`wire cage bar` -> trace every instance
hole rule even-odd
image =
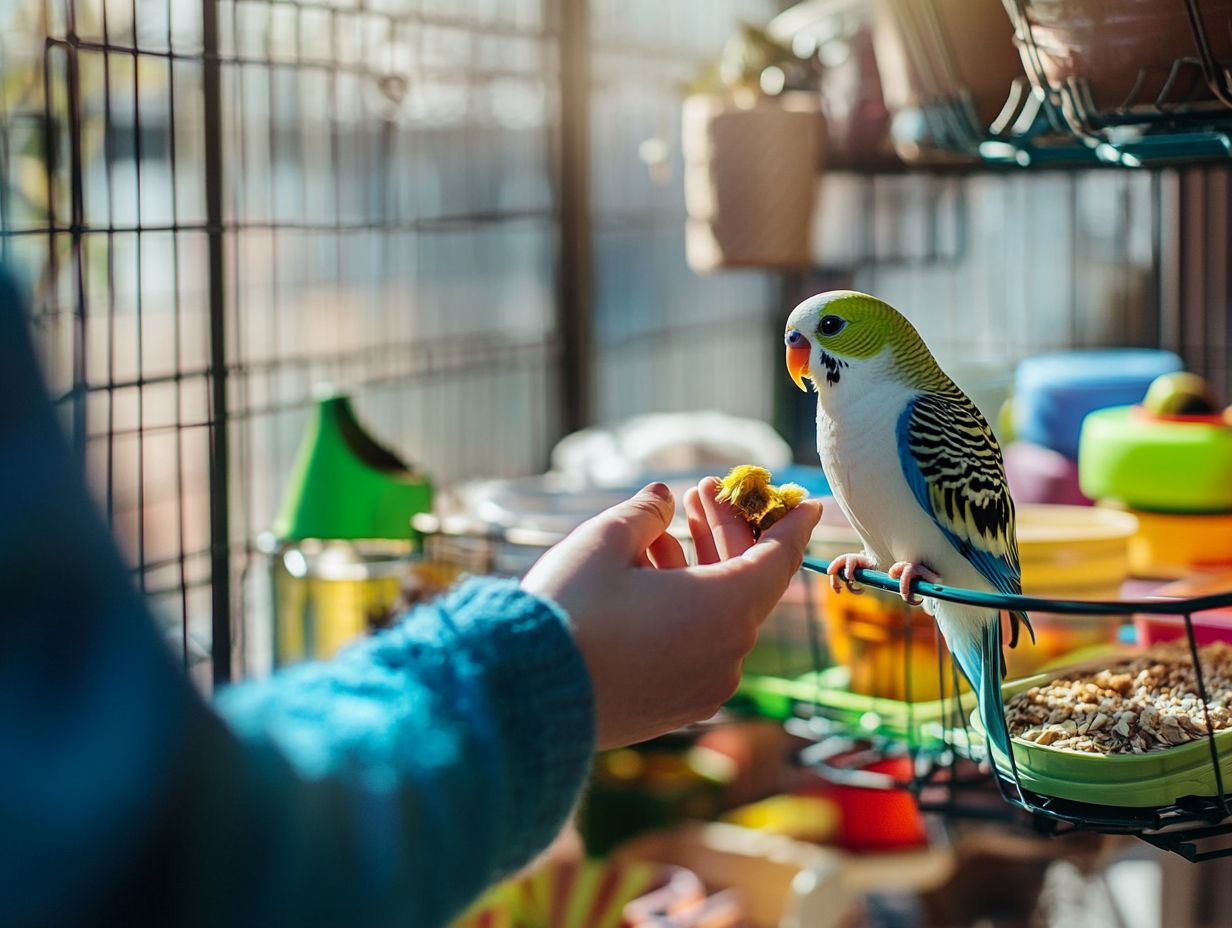
[[[719,47],[738,16],[765,20],[778,9],[771,0],[682,0],[658,27],[658,5],[547,0],[13,0],[0,10],[0,259],[24,277],[43,367],[98,499],[184,664],[203,686],[264,667],[265,574],[255,539],[269,526],[319,384],[350,393],[364,422],[439,483],[540,472],[557,437],[588,421],[650,410],[661,396],[693,403],[681,358],[737,359],[774,305],[777,281],[764,273],[698,283],[675,257],[683,206],[675,186],[652,183],[636,149],[646,138],[674,130],[678,80]],[[727,383],[713,402],[761,415],[771,406],[770,392]],[[721,305],[728,327],[711,325]]]
[[[557,267],[560,238],[559,145],[562,24],[556,0],[445,4],[402,0],[355,3],[307,0],[16,0],[0,9],[0,256],[18,274],[33,298],[31,319],[44,370],[96,494],[144,591],[194,678],[205,687],[263,665],[264,577],[255,540],[270,524],[319,383],[352,394],[366,422],[441,480],[537,471],[564,424]]]

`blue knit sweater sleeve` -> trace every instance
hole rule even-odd
[[[300,873],[268,868],[260,886],[265,917],[325,924],[440,925],[487,884],[525,862],[556,834],[576,798],[592,749],[593,712],[587,672],[560,614],[509,581],[473,580],[435,604],[419,608],[394,629],[349,649],[334,661],[296,667],[265,682],[233,687],[219,698],[224,715],[254,759],[269,753],[272,770],[285,764],[283,795],[259,803],[274,845],[263,856],[305,860]],[[314,813],[322,813],[311,848],[300,848]]]
[[[328,663],[305,665],[222,693],[217,711],[198,696],[172,658],[92,504],[43,392],[16,294],[0,273],[0,627],[0,921],[6,925],[434,926],[444,924],[487,884],[525,861],[551,838],[571,809],[592,753],[593,716],[589,678],[561,614],[505,581],[472,581]]]

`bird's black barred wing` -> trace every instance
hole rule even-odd
[[[986,420],[966,396],[957,391],[953,394],[923,393],[911,402],[898,421],[898,448],[902,469],[917,501],[952,543],[998,591],[1008,594],[1021,593],[1021,574],[1015,530],[1015,514],[999,446]],[[1011,646],[1016,643],[1019,619],[1026,621],[1025,615],[1014,614]]]

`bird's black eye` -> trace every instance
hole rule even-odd
[[[822,317],[819,328],[820,334],[827,337],[837,335],[847,324],[848,321],[836,315],[827,315]]]

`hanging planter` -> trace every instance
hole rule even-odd
[[[807,64],[748,26],[730,43],[714,73],[696,82],[682,108],[682,149],[685,165],[685,197],[688,216],[686,239],[688,265],[696,272],[728,268],[800,268],[811,264],[811,229],[818,175],[823,162],[824,124],[815,78]],[[812,90],[784,89],[810,85]]]
[[[686,244],[689,267],[699,272],[742,267],[804,267],[811,263],[811,224],[816,201],[816,184],[823,153],[823,124],[817,96],[806,93],[789,93],[773,98],[757,97],[743,105],[723,96],[691,96],[684,103],[682,132],[688,219]]]

